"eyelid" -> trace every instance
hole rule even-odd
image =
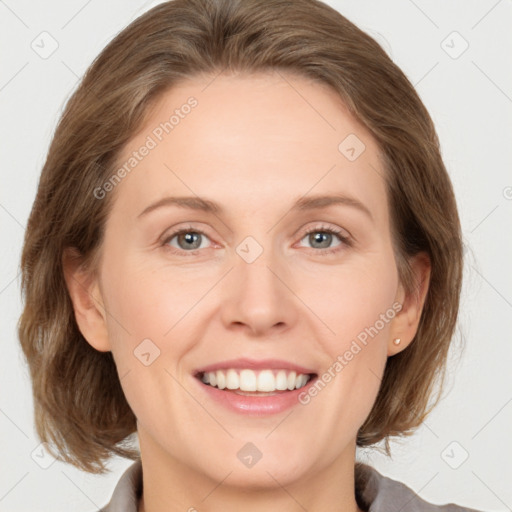
[[[304,228],[301,232],[302,233],[301,238],[313,232],[323,232],[321,231],[333,232],[342,237],[348,239],[352,239],[352,235],[347,230],[335,225],[326,224],[325,222],[319,222],[321,223],[308,227]]]

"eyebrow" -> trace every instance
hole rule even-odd
[[[360,211],[373,220],[372,212],[358,199],[340,194],[341,195],[320,195],[298,198],[289,210],[291,211],[303,211],[326,208],[333,205],[342,205],[351,207]],[[222,214],[224,210],[219,204],[213,201],[198,197],[188,196],[183,196],[179,197],[165,197],[145,208],[138,216],[138,218],[142,217],[157,209],[164,207],[175,206],[186,209],[201,211],[214,214]]]

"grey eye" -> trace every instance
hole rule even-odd
[[[206,235],[197,231],[188,230],[184,231],[181,231],[175,234],[168,239],[167,244],[179,249],[186,251],[191,251],[199,249],[204,248],[203,242],[207,239]],[[174,239],[177,242],[173,243]]]
[[[333,238],[332,234],[325,232],[320,231],[318,232],[312,233],[308,235],[308,241],[312,244],[313,248],[329,248]],[[320,244],[317,246],[315,246],[316,243]]]

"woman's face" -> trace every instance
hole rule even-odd
[[[269,474],[282,485],[316,475],[341,460],[353,460],[357,432],[372,408],[396,332],[402,295],[394,259],[383,169],[374,140],[349,114],[333,90],[291,75],[263,75],[192,79],[164,94],[140,133],[131,140],[118,160],[121,182],[114,187],[115,201],[106,225],[98,283],[108,338],[89,341],[100,350],[112,350],[126,397],[137,418],[142,456],[162,464],[176,464],[220,482],[227,474],[232,485],[276,486]],[[219,389],[201,381],[204,370],[221,371],[203,378],[235,389]],[[253,386],[281,390],[255,394]],[[294,379],[293,370],[308,375]],[[305,384],[294,391],[281,389]]]

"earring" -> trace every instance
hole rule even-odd
[[[393,340],[393,344],[397,346],[401,343],[401,339],[400,338],[396,338]]]

